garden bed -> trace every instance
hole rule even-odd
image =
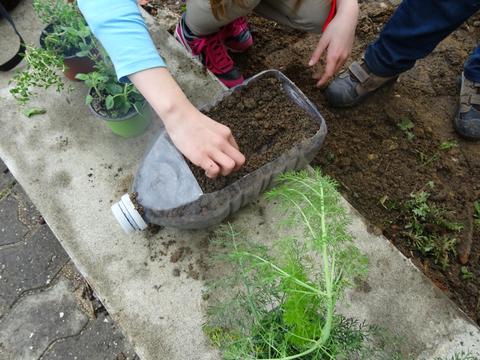
[[[281,70],[315,103],[328,122],[329,133],[322,151],[312,164],[320,166],[340,183],[343,194],[373,225],[372,230],[386,236],[475,321],[480,322],[480,228],[474,207],[480,196],[480,144],[461,140],[454,131],[451,120],[455,113],[458,96],[458,78],[463,68],[463,62],[476,45],[480,30],[472,24],[479,24],[472,19],[441,44],[432,55],[419,62],[415,68],[400,77],[398,82],[382,90],[358,107],[347,110],[329,109],[326,105],[322,92],[315,88],[312,72],[306,65],[319,37],[291,30],[256,17],[249,17],[254,29],[255,46],[246,54],[235,55],[235,60],[247,77],[265,69],[274,68]],[[361,4],[361,12],[353,58],[359,58],[366,47],[374,38],[393,11],[393,7],[381,7],[376,4]]]
[[[242,152],[247,160],[240,170],[226,177],[219,177],[213,180],[206,177],[203,170],[190,163],[188,163],[200,186],[205,193],[217,191],[233,183],[237,180],[266,164],[292,148],[303,140],[313,137],[319,129],[318,122],[286,96],[281,81],[272,76],[259,79],[240,91],[229,96],[205,114],[230,128]]]

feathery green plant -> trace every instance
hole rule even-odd
[[[245,240],[245,234],[228,225],[218,232],[214,244],[223,250],[219,258],[222,264],[227,264],[231,269],[230,275],[214,282],[210,290],[212,302],[209,312],[209,319],[204,329],[214,345],[221,349],[224,359],[246,359],[311,360],[346,358],[368,358],[373,351],[369,346],[373,328],[357,321],[345,318],[335,312],[335,305],[347,287],[353,283],[353,279],[366,274],[367,260],[352,243],[346,227],[349,221],[345,208],[341,205],[335,182],[316,170],[313,175],[306,172],[289,173],[280,177],[281,184],[267,194],[267,198],[277,200],[287,215],[286,232],[293,233],[278,241],[272,249]],[[215,300],[216,294],[223,289],[229,293]]]

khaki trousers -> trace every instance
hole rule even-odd
[[[324,24],[330,11],[331,0],[303,0],[299,8],[295,13],[294,8],[297,0],[244,0],[245,7],[241,7],[233,5],[233,0],[225,0],[227,4],[226,8],[227,12],[225,18],[217,19],[213,16],[209,0],[187,0],[186,23],[190,30],[197,35],[208,35],[217,32],[223,26],[231,22],[237,18],[248,14],[253,11],[259,15],[285,25],[293,28],[310,32],[321,33]]]

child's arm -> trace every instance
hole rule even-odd
[[[195,164],[203,168],[209,177],[215,177],[220,174],[226,175],[243,165],[245,160],[238,148],[229,129],[202,114],[190,103],[166,68],[151,39],[135,0],[78,0],[79,7],[96,37],[100,40],[107,51],[115,67],[118,76],[121,81],[131,80],[151,105],[161,118],[172,140],[181,152]]]
[[[327,50],[326,61],[326,65],[323,73],[318,73],[313,76],[318,80],[317,86],[324,86],[333,75],[339,71],[351,53],[355,36],[355,31],[358,19],[358,5],[357,0],[337,0],[337,13],[322,35],[316,49],[313,53],[309,62],[309,66],[313,66],[317,64],[323,53]]]

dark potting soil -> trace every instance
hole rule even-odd
[[[319,128],[318,122],[286,96],[283,90],[281,82],[273,76],[259,79],[240,91],[234,93],[224,99],[211,110],[205,114],[230,128],[239,146],[240,150],[246,157],[246,161],[240,170],[226,177],[221,176],[213,180],[206,177],[203,169],[189,163],[191,169],[203,191],[207,193],[217,191],[223,188],[275,159],[283,153],[291,149],[298,143],[315,135]]]
[[[340,183],[343,195],[386,237],[474,320],[480,323],[480,226],[473,207],[474,202],[480,200],[480,143],[462,140],[455,132],[452,125],[458,99],[457,80],[463,69],[463,63],[474,48],[480,35],[479,13],[441,43],[432,54],[418,62],[414,69],[400,76],[397,82],[380,90],[360,105],[352,109],[330,109],[326,103],[322,91],[315,87],[311,69],[305,65],[318,42],[319,36],[292,30],[258,17],[249,16],[255,44],[246,53],[231,55],[246,77],[251,76],[260,71],[273,68],[283,71],[320,109],[327,122],[329,132],[321,152],[313,163]],[[424,189],[430,193],[429,203],[448,210],[450,220],[463,224],[463,230],[443,233],[456,240],[454,249],[448,253],[448,266],[442,267],[430,253],[423,254],[404,233],[408,230],[409,220],[405,212],[405,202],[410,199],[410,194]],[[393,13],[394,7],[365,2],[360,3],[360,17],[352,56],[347,63],[360,58],[368,45],[373,41]],[[439,233],[433,223],[426,226],[428,234]],[[414,126],[407,130],[404,125],[410,122]],[[452,146],[445,148],[446,142],[451,142]],[[433,189],[428,186],[432,181]]]

